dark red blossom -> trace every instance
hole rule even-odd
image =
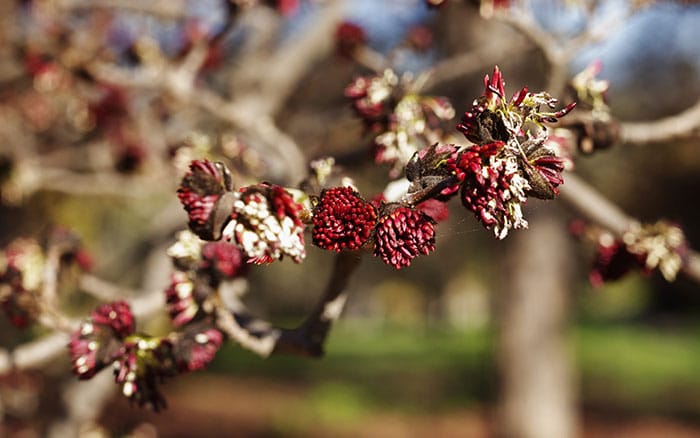
[[[172,274],[170,285],[165,291],[166,301],[166,308],[172,321],[175,326],[181,326],[191,321],[197,313],[199,309],[199,305],[195,299],[194,292],[195,285],[193,280],[184,272],[179,271]]]
[[[526,201],[525,191],[529,188],[527,181],[520,175],[516,157],[507,154],[501,158],[500,153],[504,146],[500,141],[485,145],[475,145],[461,152],[454,161],[448,160],[448,168],[452,169],[456,176],[461,182],[461,197],[463,205],[474,213],[476,217],[488,229],[493,229],[497,238],[502,239],[506,237],[511,228],[527,228],[527,223],[522,215],[521,205]]]
[[[495,142],[483,145],[475,145],[451,157],[446,160],[446,166],[457,178],[461,183],[468,175],[473,178],[479,181],[480,184],[484,184],[485,180],[482,170],[484,166],[487,166],[491,156],[496,155],[504,146],[503,142]]]
[[[27,72],[33,76],[37,76],[49,70],[57,68],[57,64],[52,59],[49,55],[30,51],[26,53],[24,60],[24,66]]]
[[[102,328],[99,333],[92,333],[90,338],[79,333],[72,335],[69,345],[69,350],[72,360],[72,371],[81,379],[89,379],[93,377],[95,373],[103,368],[111,361],[111,357],[104,358],[97,355],[104,356],[104,354],[100,354],[100,348],[103,342],[96,340],[101,338],[104,331]]]
[[[236,245],[223,241],[206,243],[202,248],[202,268],[207,269],[218,277],[223,278],[234,278],[243,275],[247,272],[248,265],[245,260],[245,258],[241,251]]]
[[[565,170],[564,160],[553,154],[550,155],[544,155],[533,160],[532,164],[535,170],[539,172],[546,180],[552,188],[555,194],[559,194],[558,186],[564,183],[561,173]]]
[[[113,330],[117,337],[123,338],[133,333],[134,329],[134,319],[129,304],[124,301],[116,301],[111,303],[99,305],[91,314],[91,319],[92,323],[109,327]]]
[[[69,346],[72,362],[73,372],[81,379],[89,379],[97,372],[114,361],[125,338],[134,332],[134,320],[128,304],[122,301],[99,305],[92,313],[89,319],[82,322],[77,331],[72,334]]]
[[[615,236],[608,231],[582,221],[575,221],[570,226],[570,232],[580,239],[594,242],[596,250],[593,267],[589,275],[589,280],[593,286],[600,286],[605,282],[620,278],[633,269],[637,269],[646,274],[658,270],[668,282],[673,281],[684,265],[688,252],[687,242],[683,230],[676,224],[663,220],[652,223],[644,223],[632,222],[622,236]]]
[[[622,277],[630,271],[634,269],[640,269],[644,272],[650,272],[644,266],[645,255],[639,255],[630,252],[622,241],[613,238],[611,235],[605,234],[599,241],[597,246],[592,268],[588,277],[592,286],[596,287],[600,287],[606,282],[616,280]]]
[[[165,378],[176,374],[176,368],[172,353],[172,344],[167,339],[136,336],[124,343],[115,360],[114,370],[115,382],[121,385],[123,395],[140,406],[149,405],[156,411],[166,407],[165,399],[159,390],[158,385],[163,382]]]
[[[359,117],[364,121],[366,126],[370,129],[375,127],[380,128],[388,123],[389,116],[393,112],[396,102],[393,96],[394,91],[398,84],[398,78],[391,70],[387,70],[381,75],[358,77],[349,85],[345,89],[345,96],[352,100],[353,107]]]
[[[219,330],[212,328],[205,329],[187,333],[174,344],[174,356],[176,357],[178,369],[183,372],[189,372],[203,369],[212,361],[222,344],[224,339],[223,335]]]
[[[190,163],[190,170],[184,177],[177,192],[178,197],[189,217],[189,225],[193,232],[203,239],[208,240],[214,240],[220,235],[220,230],[214,229],[216,225],[222,226],[222,224],[215,224],[213,215],[217,202],[224,193],[232,188],[230,175],[222,163],[213,163],[207,160],[195,160]]]
[[[291,219],[296,226],[303,226],[300,216],[304,208],[300,203],[296,202],[291,194],[282,186],[263,183],[258,186],[263,186],[269,188],[270,192],[268,198],[271,204],[271,209],[277,218],[281,220],[287,217]]]
[[[100,127],[111,127],[120,119],[127,115],[127,94],[123,88],[113,85],[100,83],[98,86],[99,96],[88,104],[88,108],[94,120],[95,126]]]
[[[417,210],[406,207],[398,207],[391,212],[380,217],[377,224],[375,235],[375,248],[374,255],[381,258],[385,263],[397,269],[410,265],[412,260],[422,254],[427,255],[435,249],[435,235],[433,223],[429,216]]]
[[[545,123],[553,123],[568,113],[575,107],[576,103],[572,102],[559,111],[554,111],[559,101],[544,91],[533,93],[524,87],[518,91],[508,101],[505,92],[505,83],[500,69],[496,66],[491,77],[487,74],[484,78],[484,93],[473,102],[471,109],[465,112],[457,128],[473,143],[482,144],[497,141],[508,142],[511,138],[536,137],[542,133],[541,125]]]
[[[377,214],[374,206],[363,199],[350,187],[335,187],[322,192],[319,202],[315,209],[313,219],[314,227],[312,233],[313,243],[321,248],[336,251],[359,249],[369,238],[376,222]]]
[[[354,51],[358,48],[366,44],[366,35],[364,29],[360,26],[354,23],[348,21],[344,21],[337,26],[335,35],[336,43],[336,52],[340,55],[348,58],[352,57]]]

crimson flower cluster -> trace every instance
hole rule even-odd
[[[558,186],[563,183],[562,173],[566,164],[547,143],[549,134],[545,124],[556,121],[574,108],[573,102],[562,110],[553,111],[557,101],[545,92],[533,93],[524,88],[515,93],[509,101],[505,99],[505,83],[501,72],[496,66],[492,76],[486,75],[484,79],[484,93],[474,101],[472,107],[464,113],[457,128],[473,144],[465,147],[435,144],[414,155],[406,167],[406,175],[411,184],[409,193],[418,194],[428,191],[427,195],[443,201],[459,192],[462,203],[487,229],[491,229],[499,240],[505,238],[511,229],[526,228],[528,224],[523,215],[522,208],[530,195],[542,199],[553,199],[558,193]]]
[[[399,79],[392,70],[387,70],[381,75],[357,77],[354,81],[345,88],[345,96],[351,100],[356,113],[365,124],[369,131],[377,131],[381,130],[382,126],[388,123],[388,119],[391,112],[397,101],[396,93],[398,93]]]
[[[166,402],[158,386],[165,379],[181,373],[198,370],[206,366],[213,358],[223,340],[223,335],[218,330],[200,325],[194,325],[188,330],[162,337],[139,334],[135,332],[135,321],[129,305],[124,300],[99,305],[71,336],[69,347],[73,371],[81,380],[87,380],[109,365],[113,366],[115,382],[121,386],[122,394],[140,406],[148,405],[157,411],[166,406]]]
[[[570,112],[577,105],[574,101],[560,111],[553,111],[557,104],[557,100],[544,91],[535,93],[530,92],[526,86],[515,93],[510,100],[506,99],[505,82],[501,70],[496,66],[491,77],[487,74],[484,78],[484,93],[473,102],[472,108],[464,113],[460,123],[457,127],[465,136],[469,140],[477,144],[487,143],[495,140],[507,142],[516,139],[547,138],[547,129],[541,129],[544,123],[553,123]]]
[[[588,276],[590,284],[595,287],[601,287],[604,283],[622,278],[631,271],[638,270],[646,275],[651,272],[644,264],[644,256],[630,252],[622,241],[614,238],[611,234],[602,234],[599,238],[597,244],[591,270]]]
[[[353,108],[365,125],[367,131],[375,135],[373,147],[375,161],[392,165],[391,176],[398,176],[405,165],[416,152],[444,137],[439,125],[441,121],[454,118],[454,110],[446,98],[431,96],[422,96],[417,94],[420,83],[424,78],[413,81],[408,75],[400,78],[391,70],[385,70],[383,74],[356,78],[345,90],[345,96],[352,100]]]
[[[222,237],[238,246],[250,263],[262,264],[282,259],[286,255],[296,262],[300,262],[305,256],[303,235],[304,225],[300,217],[305,208],[283,187],[265,183],[247,187],[234,191],[230,173],[222,163],[214,163],[206,161],[192,161],[189,172],[185,176],[178,191],[178,196],[189,217],[189,227],[199,237],[205,240],[217,240]]]
[[[220,236],[222,225],[222,218],[218,218],[214,214],[216,208],[224,194],[232,189],[231,175],[222,163],[215,163],[205,160],[195,160],[190,163],[190,169],[183,179],[181,186],[177,191],[177,195],[189,215],[189,228],[202,239],[216,239]]]
[[[653,224],[644,224],[634,223],[620,238],[607,231],[579,220],[570,224],[570,230],[573,235],[584,241],[591,243],[594,247],[594,254],[591,270],[588,277],[592,286],[599,287],[607,282],[619,279],[635,270],[647,275],[657,269],[667,281],[673,281],[683,264],[688,252],[688,246],[682,230],[678,225],[663,221],[659,221]]]
[[[69,346],[74,373],[78,375],[80,379],[90,379],[99,371],[114,361],[120,353],[121,344],[125,338],[134,333],[134,319],[128,304],[122,301],[118,301],[110,304],[104,304],[97,307],[91,314],[89,319],[82,322],[78,331],[72,334]]]
[[[432,219],[421,211],[402,206],[380,217],[376,229],[374,255],[381,258],[385,263],[398,269],[410,265],[412,259],[422,254],[427,255],[435,249],[435,233]]]
[[[168,254],[172,257],[175,270],[171,277],[171,283],[165,290],[166,309],[177,331],[164,336],[152,336],[136,333],[134,318],[127,302],[119,301],[98,306],[72,335],[69,347],[72,359],[74,373],[81,379],[89,379],[106,366],[113,365],[116,384],[121,386],[123,395],[140,405],[148,405],[157,410],[165,407],[165,400],[158,387],[165,378],[188,372],[199,370],[207,366],[223,343],[224,335],[216,327],[214,309],[221,299],[218,295],[218,288],[225,282],[234,280],[246,274],[248,269],[247,258],[237,245],[225,241],[205,242],[189,230],[179,233],[177,242],[168,249]],[[198,170],[207,169],[206,174],[217,168],[204,162],[193,167]]]
[[[525,228],[527,224],[523,217],[521,206],[526,200],[525,192],[528,187],[527,182],[518,171],[517,161],[511,156],[498,155],[505,147],[503,142],[495,142],[482,145],[475,145],[457,154],[455,158],[448,160],[447,166],[456,175],[461,187],[461,201],[466,208],[472,211],[487,229],[493,229],[497,238],[504,239],[510,229]]]
[[[247,259],[239,247],[232,243],[224,241],[208,242],[203,241],[189,231],[183,231],[178,234],[178,241],[168,249],[168,254],[172,259],[175,270],[171,275],[170,285],[165,289],[166,307],[173,323],[177,328],[192,323],[210,319],[214,310],[213,302],[218,300],[216,293],[220,285],[224,282],[245,276],[248,271]]]
[[[435,247],[434,221],[424,212],[407,206],[379,201],[376,206],[360,197],[358,193],[349,187],[336,187],[323,191],[314,211],[313,243],[321,248],[335,251],[356,250],[364,247],[373,248],[374,255],[381,258],[385,263],[397,269],[408,266],[414,258],[422,254],[429,254]]]
[[[135,334],[134,318],[128,304],[124,300],[98,306],[71,336],[69,347],[74,373],[81,379],[89,379],[102,369],[113,364],[116,383],[122,386],[122,394],[141,405],[150,404],[156,411],[165,406],[165,401],[158,389],[157,384],[164,378],[174,374],[175,370],[172,364],[171,343],[163,338],[151,338]]]
[[[224,239],[236,243],[249,258],[249,262],[257,264],[271,263],[276,260],[280,260],[286,255],[299,264],[306,256],[303,233],[305,227],[300,217],[304,209],[283,187],[264,183],[253,186],[245,187],[235,194],[229,221],[223,232]]]
[[[314,212],[312,237],[314,244],[324,249],[336,251],[347,250],[358,250],[370,238],[377,221],[377,213],[374,206],[360,197],[351,187],[335,187],[322,192],[319,202]]]

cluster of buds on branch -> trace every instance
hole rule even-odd
[[[457,127],[472,144],[468,146],[425,144],[430,136],[440,137],[430,128],[429,117],[448,118],[453,109],[439,98],[425,98],[406,90],[410,87],[389,70],[380,76],[356,79],[346,90],[346,95],[353,98],[354,108],[370,130],[381,132],[374,141],[384,146],[377,160],[393,162],[392,175],[397,169],[404,171],[410,184],[408,192],[396,202],[383,200],[367,201],[352,187],[307,184],[321,189],[319,193],[309,193],[265,183],[236,189],[224,164],[193,160],[177,194],[189,216],[191,229],[202,239],[214,240],[221,239],[236,244],[250,263],[269,263],[287,256],[300,263],[305,255],[303,232],[307,226],[312,227],[312,242],[320,248],[335,251],[367,250],[397,269],[408,266],[416,256],[428,254],[435,249],[435,220],[421,208],[427,200],[432,203],[431,210],[459,192],[463,204],[499,239],[505,238],[510,229],[527,227],[521,208],[530,195],[546,200],[556,197],[565,161],[547,146],[548,133],[546,124],[555,122],[574,107],[573,103],[561,110],[555,111],[557,101],[545,92],[531,93],[524,87],[509,100],[505,99],[505,84],[500,70],[496,67],[492,77],[486,76],[484,94],[476,99]],[[322,172],[316,169],[315,176],[333,173],[328,169]]]
[[[148,405],[157,410],[165,407],[165,400],[157,386],[165,379],[183,373],[201,370],[209,364],[223,343],[225,335],[218,329],[215,313],[216,308],[222,306],[222,298],[219,293],[227,284],[243,278],[247,272],[246,258],[236,245],[224,241],[205,242],[189,231],[179,233],[177,242],[168,249],[168,255],[172,258],[175,271],[171,277],[171,282],[164,292],[167,311],[176,330],[160,337],[136,333],[134,318],[127,302],[118,301],[98,306],[71,336],[70,347],[74,373],[81,379],[90,379],[100,370],[111,364],[114,368],[115,382],[121,386],[123,395],[140,405]]]
[[[523,216],[522,207],[529,195],[542,199],[553,199],[558,193],[558,186],[563,183],[562,172],[565,168],[565,160],[548,146],[548,123],[554,123],[574,108],[574,102],[555,112],[557,101],[545,92],[531,93],[524,87],[507,100],[505,96],[505,84],[500,70],[496,67],[491,78],[487,75],[484,80],[484,93],[474,101],[471,109],[465,112],[457,128],[473,144],[468,146],[446,145],[434,145],[414,155],[406,168],[406,176],[411,183],[408,196],[420,198],[435,197],[444,200],[459,192],[463,205],[474,213],[477,219],[500,239],[506,238],[510,229],[527,228],[527,222]]]
[[[633,223],[630,227],[621,237],[617,237],[608,231],[587,223],[580,221],[573,222],[570,227],[571,232],[580,239],[595,246],[593,266],[589,274],[589,281],[594,287],[599,287],[607,282],[616,280],[621,278],[631,271],[638,270],[645,274],[658,270],[667,281],[674,281],[690,251],[682,229],[677,225],[661,220],[652,224]]]
[[[570,83],[570,92],[576,99],[580,110],[578,119],[571,122],[568,126],[575,134],[577,138],[576,143],[581,152],[588,154],[600,149],[607,149],[616,143],[619,138],[619,126],[612,116],[607,101],[607,92],[609,88],[609,81],[603,80],[597,78],[602,69],[602,64],[598,61],[594,61],[578,74],[573,77]]]
[[[46,290],[46,281],[55,282],[59,269],[72,265],[83,271],[89,271],[92,266],[92,259],[74,234],[63,228],[52,229],[43,243],[31,238],[18,238],[9,243],[0,253],[0,304],[9,321],[18,328],[25,328],[43,316],[54,312],[55,290]]]
[[[403,168],[415,153],[429,145],[442,140],[444,135],[439,122],[454,118],[454,110],[446,98],[431,96],[422,96],[418,93],[427,76],[419,77],[414,81],[411,75],[407,74],[400,78],[391,70],[387,69],[380,75],[357,77],[345,90],[345,96],[352,100],[354,110],[364,123],[367,131],[373,135],[374,156],[376,163],[384,163],[392,165],[391,176],[399,176]]]

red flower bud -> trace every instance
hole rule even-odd
[[[359,249],[370,237],[376,221],[376,212],[372,204],[362,199],[351,187],[335,187],[322,192],[319,203],[316,207],[313,218],[314,227],[312,233],[313,243],[321,248],[336,251]]]

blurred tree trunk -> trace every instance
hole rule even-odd
[[[571,255],[570,240],[561,221],[548,209],[548,213],[533,211],[529,230],[516,232],[509,236],[508,252],[505,256],[502,290],[498,298],[497,308],[499,324],[498,345],[498,357],[501,391],[497,415],[497,429],[499,436],[518,438],[565,438],[576,436],[577,420],[574,374],[566,339],[566,331],[569,313]]]

